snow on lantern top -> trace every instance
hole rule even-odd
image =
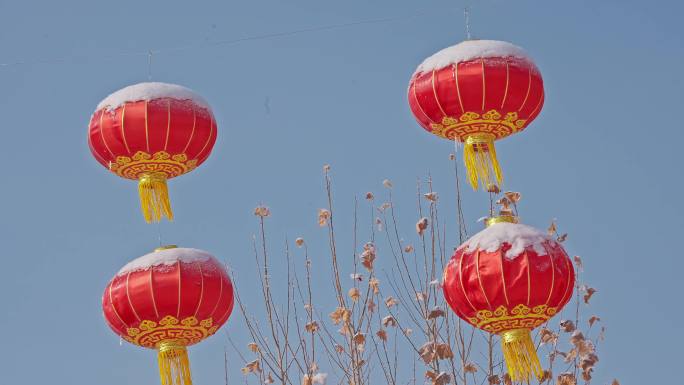
[[[414,73],[427,72],[440,69],[450,65],[482,58],[507,58],[511,57],[518,58],[533,63],[531,59],[523,49],[513,44],[504,41],[490,40],[467,40],[460,43],[442,50],[429,57],[420,64]]]
[[[109,111],[115,110],[126,103],[140,101],[147,101],[156,99],[167,98],[179,100],[189,100],[201,107],[210,110],[208,102],[202,97],[193,91],[183,86],[173,84],[158,82],[143,82],[126,87],[113,93],[100,102],[97,107],[98,110],[105,108]]]
[[[474,235],[458,248],[458,250],[464,249],[465,252],[473,252],[479,249],[488,252],[493,252],[500,249],[504,243],[508,244],[512,247],[505,252],[505,257],[509,259],[514,259],[523,252],[526,248],[531,247],[539,256],[549,254],[544,247],[545,244],[553,246],[557,245],[556,241],[540,230],[524,224],[502,222],[491,225],[484,230]]]
[[[149,269],[156,266],[170,266],[178,262],[191,263],[200,262],[204,262],[215,259],[212,255],[205,251],[199,249],[189,248],[182,248],[173,247],[164,249],[158,249],[153,252],[140,257],[126,264],[117,274],[119,276],[127,274],[131,272]]]

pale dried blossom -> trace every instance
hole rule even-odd
[[[341,307],[337,307],[329,316],[335,325],[337,325],[344,321],[344,322],[348,322],[350,318],[351,315],[348,309]]]
[[[427,294],[423,292],[416,292],[416,300],[420,302],[422,302],[426,300]]]
[[[391,189],[393,187],[392,183],[389,179],[385,179],[384,181],[383,179],[383,183],[382,181],[384,187]]]
[[[275,382],[273,378],[271,373],[269,373],[266,378],[265,380],[264,378],[264,384],[269,385],[269,384],[273,384]]]
[[[377,209],[382,212],[390,208],[391,206],[392,208],[391,203],[387,202],[385,202]]]
[[[414,247],[412,245],[408,245],[404,248],[404,252],[409,253],[413,252],[414,251]]]
[[[255,353],[259,351],[259,348],[257,344],[253,342],[252,342],[248,344],[248,347],[250,351]]]
[[[386,307],[390,308],[398,304],[398,301],[394,298],[391,296],[390,296],[385,299],[385,303]]]
[[[556,239],[557,242],[562,243],[566,241],[568,234],[566,233],[562,233],[564,234],[559,235]]]
[[[327,173],[328,172],[331,170],[331,166],[329,164],[325,164],[323,167],[323,171]]]
[[[373,300],[371,299],[369,299],[367,304],[367,308],[370,313],[374,313],[376,311],[377,307],[377,306]]]
[[[328,221],[330,218],[331,214],[329,210],[322,208],[318,210],[318,220],[319,226],[323,227],[327,225]]]
[[[349,275],[352,280],[359,281],[359,282],[363,281],[363,274],[353,273]]]
[[[349,289],[348,294],[351,299],[355,302],[356,302],[360,299],[361,293],[360,295],[360,291],[358,288],[354,287],[354,288]]]
[[[270,210],[268,207],[261,205],[259,206],[257,206],[254,210],[254,215],[262,218],[270,216]]]
[[[409,336],[413,333],[413,330],[411,328],[407,328],[403,330],[403,334],[408,337]]]
[[[454,155],[453,153],[449,155],[449,159],[453,161],[454,159],[455,161],[455,153]]]
[[[466,373],[476,373],[477,371],[478,370],[476,365],[472,363],[466,363],[463,368],[463,371]]]
[[[300,247],[303,246],[304,242],[304,239],[300,237],[299,237],[295,239],[295,242],[296,246]]]
[[[373,291],[373,294],[379,294],[379,285],[380,281],[376,278],[374,277],[369,280],[369,285]]]

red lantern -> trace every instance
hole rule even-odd
[[[195,344],[212,335],[228,320],[233,308],[233,286],[224,266],[208,253],[201,250],[166,246],[133,261],[122,268],[106,287],[102,301],[105,320],[113,331],[132,344],[158,350],[161,381],[162,385],[192,385],[186,347]]]
[[[408,97],[410,108],[418,122],[425,130],[443,138],[465,143],[464,158],[470,183],[475,190],[479,181],[484,188],[495,181],[501,183],[503,178],[496,155],[494,141],[521,131],[541,112],[544,99],[543,81],[539,70],[522,49],[507,42],[486,40],[468,40],[443,50],[428,58],[417,68],[409,84]]]
[[[174,219],[169,200],[166,180],[192,171],[207,159],[216,140],[217,130],[215,119],[209,105],[198,95],[186,88],[177,85],[161,83],[140,83],[117,91],[102,101],[90,120],[88,140],[91,151],[98,162],[120,177],[139,181],[139,190],[142,212],[147,222],[158,222],[163,216]]]
[[[562,246],[542,232],[531,227],[521,224],[512,216],[490,218],[487,228],[474,236],[459,247],[445,269],[443,283],[444,296],[449,305],[458,316],[472,325],[483,330],[500,336],[503,351],[509,374],[514,381],[529,381],[533,372],[539,378],[543,373],[529,332],[544,323],[560,311],[572,296],[575,278],[573,265]]]

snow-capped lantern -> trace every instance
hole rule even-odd
[[[99,104],[89,123],[88,143],[92,153],[98,162],[120,177],[139,181],[139,191],[143,215],[147,222],[159,222],[163,216],[173,220],[166,180],[190,172],[204,162],[210,154],[217,137],[217,126],[211,109],[203,98],[187,88],[171,84],[150,82],[137,84],[124,88],[110,95]]]
[[[475,235],[458,248],[444,271],[443,288],[446,301],[458,316],[475,327],[500,336],[502,348],[509,374],[514,381],[528,382],[534,373],[539,379],[543,373],[531,335],[531,330],[546,322],[563,308],[572,296],[575,278],[572,262],[560,244],[541,231],[526,225],[517,223],[517,219],[514,215],[489,218],[486,229]]]
[[[225,267],[209,253],[196,249],[165,246],[135,260],[123,267],[105,288],[102,303],[105,320],[114,332],[130,343],[158,351],[159,367],[162,385],[192,385],[190,369],[186,347],[197,343],[212,335],[228,320],[234,306],[233,287]]]
[[[468,40],[438,52],[420,64],[411,78],[408,90],[408,98],[410,109],[421,126],[426,130],[440,137],[464,143],[464,158],[471,186],[477,191],[479,183],[485,188],[496,181],[500,185],[503,178],[495,151],[494,141],[522,131],[535,119],[542,109],[544,98],[543,80],[539,70],[534,63],[521,48],[507,42],[488,40]]]

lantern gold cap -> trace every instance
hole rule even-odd
[[[172,245],[172,244],[170,245],[166,245],[158,247],[154,249],[154,252],[157,252],[165,250],[177,248],[179,246],[175,245]]]
[[[489,227],[495,224],[500,223],[519,223],[519,220],[517,216],[511,215],[498,215],[500,216],[491,217],[486,219],[485,221],[486,227]]]

